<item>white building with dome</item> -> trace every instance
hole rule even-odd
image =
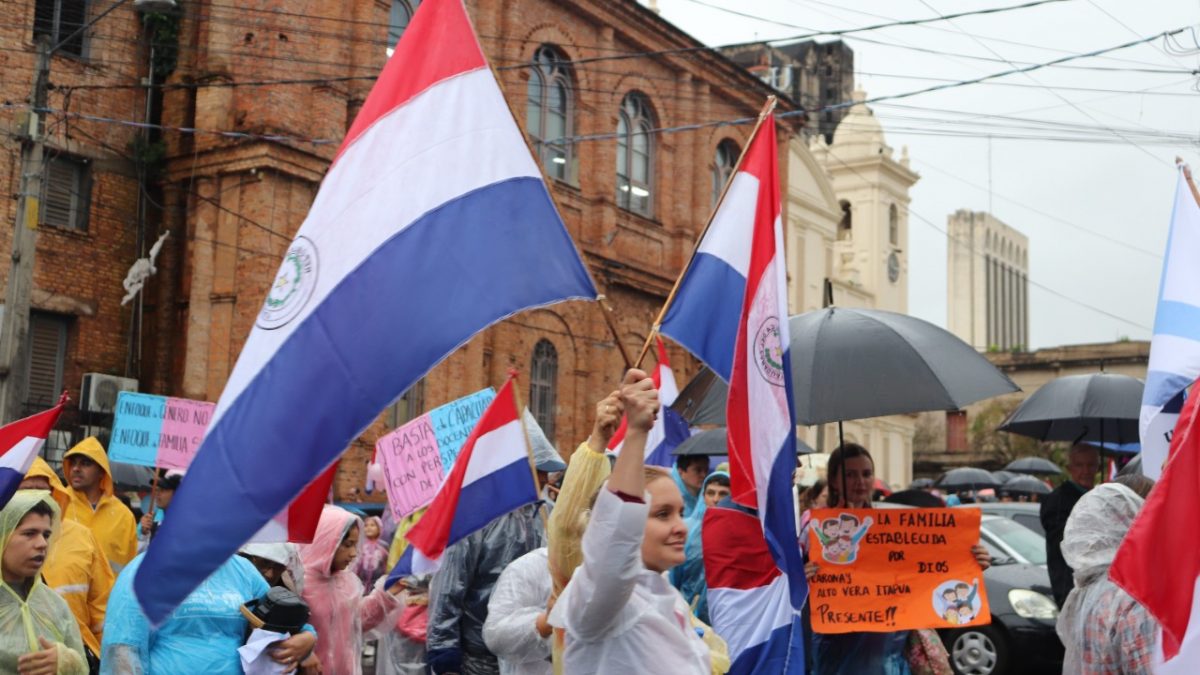
[[[822,308],[824,281],[831,280],[835,306],[884,309],[906,314],[908,306],[908,214],[909,192],[920,176],[910,169],[906,147],[896,159],[879,121],[864,103],[865,93],[854,92],[855,103],[835,129],[833,142],[827,144],[822,136],[792,139],[787,157],[785,218],[789,277],[789,307],[794,314]],[[845,423],[845,440],[860,443],[872,451],[878,475],[894,487],[907,486],[912,476],[912,442],[915,416],[893,416]],[[820,435],[816,427],[801,430],[800,438],[820,451],[829,452],[837,445],[837,426],[830,423]]]

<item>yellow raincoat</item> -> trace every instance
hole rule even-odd
[[[115,573],[119,572],[137,553],[137,527],[132,511],[114,496],[114,489],[109,462],[104,448],[96,438],[88,437],[72,448],[64,457],[63,464],[64,473],[69,479],[73,457],[86,456],[98,464],[104,473],[101,478],[102,494],[96,506],[91,504],[86,494],[68,486],[67,491],[70,496],[70,501],[63,518],[80,523],[90,528]]]
[[[57,675],[86,675],[88,668],[78,627],[64,600],[42,583],[40,577],[35,577],[25,600],[0,577],[0,673],[16,673],[18,659],[21,655],[42,650],[39,637],[57,644],[58,654]],[[26,514],[38,503],[49,504],[54,512],[53,518],[51,548],[55,545],[60,524],[60,511],[48,492],[36,490],[19,490],[8,504],[0,512],[0,540],[6,544]]]
[[[84,643],[98,656],[101,650],[102,631],[109,595],[115,581],[115,576],[96,539],[89,528],[77,522],[66,520],[62,524],[54,545],[50,550],[42,570],[44,582],[65,600],[75,617]],[[65,512],[71,497],[51,467],[39,456],[25,477],[44,477],[49,481],[53,498]]]

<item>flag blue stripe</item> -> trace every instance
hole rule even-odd
[[[389,588],[397,582],[405,577],[413,574],[413,563],[414,547],[410,544],[405,548],[404,552],[393,568],[389,573],[384,585],[384,589]]]
[[[150,548],[134,587],[151,622],[159,624],[184,597],[332,462],[382,410],[437,363],[481,329],[520,310],[572,298],[595,298],[594,288],[542,182],[536,178],[518,178],[499,182],[458,197],[427,213],[379,247],[337,286],[272,357],[209,433],[172,505],[172,514]]]
[[[772,631],[767,640],[744,649],[741,653],[736,655],[729,671],[728,675],[756,675],[766,673],[785,675],[801,675],[805,672],[804,641],[801,622],[797,619]]]
[[[0,467],[0,509],[10,501],[17,490],[24,477],[22,473],[14,469],[7,467]]]
[[[538,500],[538,491],[533,479],[533,474],[528,459],[524,457],[464,486],[460,491],[447,542],[449,546],[483,527],[497,517]]]
[[[1152,370],[1147,373],[1144,394],[1143,405],[1152,406],[1164,406],[1181,391],[1191,385],[1194,379],[1186,375]]]
[[[793,497],[791,489],[793,473],[796,465],[795,438],[794,434],[789,434],[787,442],[776,456],[772,466],[768,493],[765,498],[764,535],[769,549],[778,567],[788,577],[791,605],[797,610],[802,607],[808,594],[807,583],[803,568],[804,562],[798,546]]]
[[[695,256],[661,324],[660,331],[683,346],[728,383],[731,373],[735,343],[745,291],[746,279],[724,260],[702,251]]]
[[[1182,302],[1172,301],[1160,301],[1156,311],[1154,330],[1155,335],[1165,334],[1195,340],[1200,340],[1200,307]]]

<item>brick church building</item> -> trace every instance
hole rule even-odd
[[[303,220],[340,140],[419,3],[407,0],[181,0],[177,17],[139,15],[131,2],[99,20],[52,61],[48,147],[51,161],[37,248],[30,353],[23,364],[30,382],[29,408],[40,408],[64,386],[77,401],[85,372],[131,378],[140,391],[205,400],[218,398],[290,239]],[[665,134],[656,129],[754,116],[773,89],[724,56],[708,49],[634,0],[468,2],[477,33],[515,114],[542,166],[562,216],[612,311],[621,344],[635,356],[701,230],[749,132],[749,126],[711,126]],[[518,315],[476,336],[407,392],[345,455],[336,489],[339,500],[359,501],[366,462],[376,436],[434,406],[503,380],[510,367],[521,372],[521,392],[552,441],[567,453],[589,434],[593,402],[615,387],[624,368],[621,350],[596,303],[572,302]],[[29,96],[36,35],[66,36],[102,8],[82,0],[15,0],[0,10],[1,100],[20,104]],[[14,196],[19,189],[21,108],[0,108],[0,183]],[[142,298],[121,306],[125,271],[165,232],[169,233]],[[74,411],[60,446],[109,423],[102,411]],[[16,200],[0,201],[0,278],[6,278]],[[681,384],[697,367],[684,351],[670,344],[671,363]],[[780,129],[781,146],[800,130],[796,118]],[[785,95],[781,110],[796,108]],[[151,131],[130,124],[149,121]]]

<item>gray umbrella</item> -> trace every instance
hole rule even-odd
[[[111,476],[116,488],[124,490],[149,490],[152,486],[154,474],[154,468],[118,462],[110,462]]]
[[[727,431],[725,427],[707,430],[694,435],[684,441],[672,451],[671,455],[694,455],[719,456],[727,454]],[[815,450],[803,442],[797,439],[797,454],[814,454]]]
[[[1007,470],[991,471],[992,476],[1001,484],[1003,484],[1012,479],[1018,477],[1020,474]]]
[[[920,490],[934,487],[934,479],[923,477],[912,480],[907,490]]]
[[[1083,441],[1130,443],[1140,441],[1139,420],[1144,385],[1141,380],[1123,375],[1104,373],[1060,377],[1044,385],[1027,398],[998,429],[1046,441],[1078,442]]]
[[[959,491],[976,490],[999,487],[1001,485],[988,471],[977,468],[966,467],[949,470],[937,480],[936,487],[942,490],[951,491]]]
[[[966,343],[947,331],[922,320],[888,311],[832,307],[791,317],[789,321],[792,382],[797,423],[807,425],[936,410],[956,410],[983,399],[1020,389]],[[673,407],[693,424],[724,424],[727,385],[709,372],[703,372],[685,387]]]
[[[1017,474],[1040,475],[1046,475],[1050,476],[1062,474],[1062,469],[1058,465],[1051,461],[1044,458],[1028,456],[1016,459],[1011,462],[1005,467],[1005,471]]]
[[[1019,476],[1004,483],[1000,490],[1005,493],[1040,494],[1049,494],[1052,489],[1042,481],[1030,476]]]

